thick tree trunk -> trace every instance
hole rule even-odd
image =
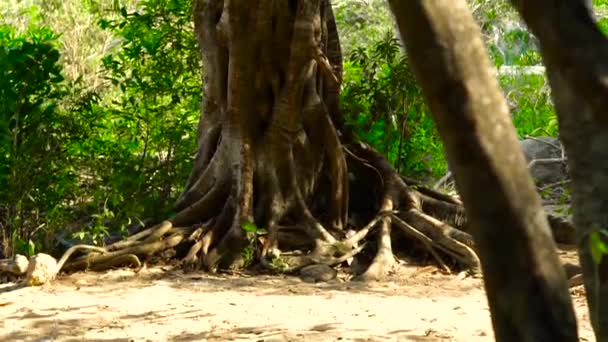
[[[568,156],[569,168],[572,179],[574,223],[576,228],[578,244],[591,320],[598,341],[608,341],[608,257],[604,257],[598,266],[593,262],[589,237],[591,233],[608,228],[608,81],[608,40],[599,30],[594,22],[590,6],[591,1],[570,1],[556,0],[518,1],[512,0],[514,4],[540,42],[543,57],[551,87],[560,125],[560,136]],[[608,238],[604,235],[604,241],[608,244]]]
[[[440,134],[444,140],[449,161],[455,175],[456,184],[463,201],[481,259],[485,285],[491,311],[497,341],[577,341],[576,321],[564,273],[559,264],[555,246],[544,212],[530,176],[511,121],[506,102],[499,87],[483,45],[480,32],[464,0],[445,1],[441,0],[411,1],[391,0],[390,4],[408,52],[409,59],[432,111]]]
[[[397,232],[423,244],[440,261],[436,248],[468,267],[477,268],[478,262],[469,234],[457,228],[465,229],[462,208],[436,193],[423,193],[409,187],[378,153],[365,146],[343,146],[338,130],[343,127],[339,109],[339,94],[342,64],[338,35],[330,2],[326,0],[293,1],[267,0],[240,2],[233,0],[196,0],[194,7],[195,27],[204,62],[204,101],[199,130],[199,149],[192,174],[176,207],[180,212],[171,221],[175,227],[205,222],[207,229],[188,255],[193,262],[200,255],[208,269],[214,270],[221,261],[225,267],[236,262],[247,238],[240,227],[248,221],[267,229],[268,235],[261,253],[262,261],[280,256],[279,245],[283,231],[300,231],[311,239],[313,250],[309,255],[291,257],[293,269],[309,263],[322,262],[332,264],[356,254],[366,245],[359,244],[378,223],[376,254],[362,279],[377,279],[388,272],[393,263],[391,238],[393,225],[399,228]],[[361,220],[372,222],[363,228],[347,224]],[[344,230],[347,226],[359,230],[346,239]],[[356,214],[348,216],[350,205],[356,206]],[[363,177],[369,170],[373,170],[371,177]],[[371,202],[370,193],[378,194]],[[351,170],[350,182],[346,170]],[[446,222],[435,219],[440,215]],[[302,240],[291,235],[292,240]]]
[[[321,174],[332,175],[329,221],[334,229],[341,229],[346,220],[348,194],[345,159],[335,130],[324,102],[330,103],[336,112],[337,101],[336,76],[326,57],[327,43],[338,44],[337,39],[328,40],[326,14],[330,8],[325,1],[244,1],[195,1],[194,13],[196,29],[205,67],[205,101],[199,131],[200,144],[193,174],[183,195],[177,203],[177,209],[189,209],[172,219],[173,223],[188,224],[212,218],[213,229],[206,234],[203,250],[208,268],[214,269],[224,255],[228,256],[244,243],[242,224],[254,221],[269,230],[270,244],[266,250],[276,250],[278,225],[293,212],[303,213],[306,218],[306,229],[321,239],[329,239],[330,234],[314,220],[305,203],[313,196]],[[214,218],[215,204],[225,200],[220,218]],[[340,51],[334,46],[330,50],[334,57]],[[208,196],[219,192],[208,202]]]

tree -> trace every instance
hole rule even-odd
[[[394,262],[392,238],[396,236],[423,247],[444,267],[456,265],[478,270],[479,262],[466,222],[464,210],[459,200],[430,190],[400,176],[381,155],[365,144],[351,141],[338,109],[342,61],[339,40],[330,2],[326,0],[300,1],[248,1],[196,0],[193,9],[196,34],[203,58],[204,99],[199,127],[199,144],[192,173],[181,197],[175,205],[177,214],[169,220],[107,247],[108,253],[84,256],[66,264],[68,270],[94,265],[102,267],[119,262],[124,262],[168,248],[187,246],[186,264],[197,267],[202,265],[211,270],[241,266],[248,261],[242,251],[258,239],[257,235],[262,228],[268,231],[259,252],[261,264],[271,268],[292,271],[313,263],[338,264],[365,250],[374,256],[360,279],[379,279],[385,275]],[[368,249],[363,240],[376,239],[376,244]],[[284,251],[299,249],[308,253],[282,253],[279,248]],[[567,224],[555,225],[568,231]]]
[[[570,225],[545,215],[523,160],[505,104],[484,51],[479,32],[463,1],[390,1],[415,71],[437,121],[464,205],[457,199],[430,190],[398,174],[380,154],[364,144],[350,140],[338,108],[342,64],[339,40],[329,0],[224,0],[194,0],[195,29],[203,60],[204,101],[198,130],[199,144],[192,173],[176,206],[177,215],[164,222],[107,247],[105,253],[92,252],[65,265],[70,269],[130,262],[167,248],[184,247],[181,255],[188,266],[204,266],[211,271],[242,266],[248,261],[243,252],[255,241],[262,241],[258,258],[263,266],[290,272],[314,263],[333,265],[374,252],[367,269],[359,279],[378,279],[385,275],[394,261],[393,248],[415,245],[424,247],[443,266],[458,264],[474,270],[482,267],[498,340],[576,340],[576,325],[563,271],[559,265],[553,239],[568,235]],[[365,244],[375,238],[375,247]],[[262,227],[269,233],[260,237]],[[307,253],[288,252],[297,249]]]
[[[481,256],[485,283],[497,339],[502,341],[577,340],[574,316],[546,223],[543,218],[537,196],[527,176],[521,155],[515,148],[515,139],[504,100],[493,77],[479,38],[479,33],[467,11],[464,1],[393,1],[391,5],[410,55],[411,61],[433,111],[455,173],[456,182],[463,199]],[[598,341],[608,341],[608,259],[593,260],[591,235],[606,227],[608,217],[605,198],[608,194],[606,176],[606,120],[601,117],[607,105],[608,88],[605,81],[608,46],[606,40],[593,21],[588,1],[514,1],[515,5],[539,40],[560,122],[560,135],[568,152],[574,191],[574,217],[592,322]],[[487,190],[484,196],[476,191],[480,187]],[[479,177],[480,172],[488,177]]]
[[[608,122],[605,117],[608,106],[608,85],[606,81],[608,62],[608,41],[594,22],[590,1],[585,0],[573,1],[546,0],[534,2],[511,0],[534,34],[539,38],[544,62],[552,90],[560,127],[560,135],[569,158],[569,166],[573,184],[573,209],[579,253],[585,281],[585,286],[592,324],[598,341],[608,341],[608,257],[593,254],[594,243],[608,244],[608,178],[608,150],[603,148],[608,142]],[[594,241],[593,236],[602,241]]]
[[[518,143],[505,100],[494,75],[477,26],[464,1],[404,1],[394,0],[389,2],[394,13],[412,65],[433,113],[440,134],[445,143],[448,159],[453,168],[456,184],[464,203],[481,258],[485,287],[492,315],[496,339],[502,341],[577,341],[576,322],[572,305],[547,221]]]

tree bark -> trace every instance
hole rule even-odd
[[[538,37],[558,117],[560,137],[566,150],[572,182],[573,201],[572,205],[580,258],[583,271],[591,321],[598,341],[608,341],[608,257],[604,257],[597,266],[592,257],[589,237],[592,232],[608,229],[608,81],[608,41],[594,22],[590,1],[564,1],[556,0],[518,1],[512,0],[514,4],[534,34]],[[604,242],[608,244],[608,238],[604,237]]]
[[[577,341],[577,326],[564,272],[559,264],[555,246],[544,212],[525,163],[505,101],[483,46],[480,32],[464,0],[425,0],[411,1],[389,0],[411,63],[432,111],[440,134],[445,143],[448,160],[453,169],[457,188],[462,198],[481,260],[485,285],[497,341]]]
[[[278,246],[281,236],[292,236],[302,244],[292,233],[298,229],[312,240],[313,249],[309,255],[290,258],[299,266],[315,262],[334,264],[364,248],[365,244],[359,244],[369,233],[376,238],[375,256],[361,279],[379,279],[390,270],[394,261],[391,242],[393,219],[399,228],[398,232],[422,244],[435,256],[438,249],[451,256],[459,263],[475,269],[478,262],[469,234],[463,230],[463,212],[459,206],[433,193],[425,194],[410,187],[380,155],[368,146],[342,144],[349,141],[347,132],[339,132],[343,127],[339,107],[342,61],[337,29],[329,0],[265,0],[249,1],[223,0],[196,0],[194,4],[195,29],[203,58],[204,101],[199,128],[199,146],[194,168],[185,190],[176,204],[178,214],[170,220],[174,227],[202,223],[209,227],[187,255],[192,262],[198,255],[210,270],[238,262],[239,254],[250,238],[243,233],[242,225],[251,222],[269,231],[261,252],[261,262],[281,256]],[[371,222],[364,227],[348,224],[360,219]],[[346,226],[357,231],[352,237],[345,237]],[[354,203],[357,212],[349,216],[349,209]],[[440,212],[444,223],[433,216]],[[290,234],[279,233],[289,226]],[[371,177],[362,176],[372,170]],[[378,195],[370,202],[370,194]]]

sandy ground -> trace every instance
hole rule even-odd
[[[328,283],[310,284],[293,277],[265,276],[218,276],[201,273],[185,274],[156,267],[135,274],[129,270],[116,270],[105,273],[79,273],[62,277],[52,285],[39,288],[19,288],[10,284],[0,285],[0,341],[314,341],[494,341],[486,299],[480,279],[441,275],[429,268],[402,267],[385,283],[367,284],[337,280]],[[578,318],[581,341],[594,341],[589,325],[587,310],[581,291],[574,290],[573,295]]]

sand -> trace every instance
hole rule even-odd
[[[83,272],[60,277],[54,284],[36,288],[25,288],[10,284],[0,285],[0,341],[375,341],[494,341],[490,317],[481,279],[441,274],[432,267],[401,266],[386,282],[368,284],[337,279],[327,283],[308,284],[295,277],[260,275],[212,275],[201,272],[187,274],[161,267],[151,267],[136,274],[127,268],[103,273]],[[587,309],[582,291],[579,287],[572,291],[582,341],[595,341],[590,328]]]

